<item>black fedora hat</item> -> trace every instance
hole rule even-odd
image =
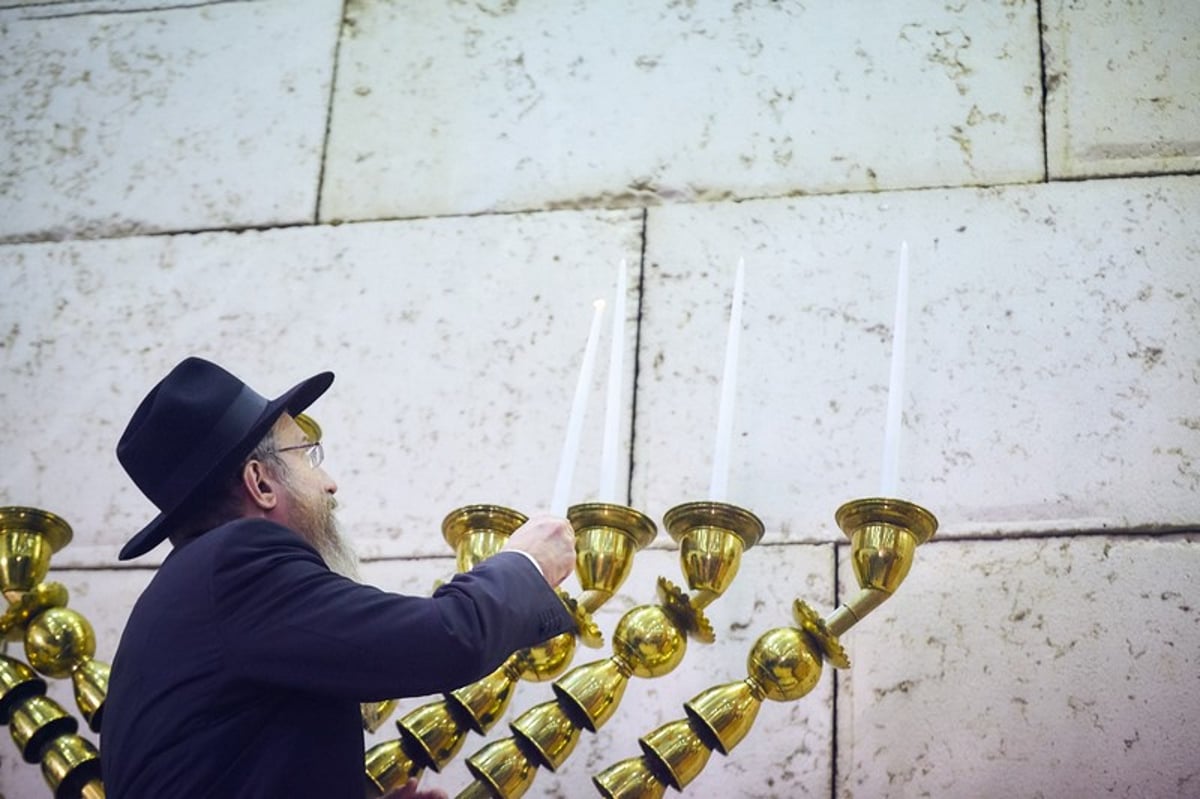
[[[294,415],[304,410],[327,390],[334,378],[332,372],[322,372],[296,385],[277,398],[269,401],[222,367],[198,357],[189,357],[176,366],[140,403],[117,445],[118,460],[142,492],[159,508],[160,514],[127,542],[118,555],[120,560],[135,558],[151,550],[171,533],[171,526],[193,498],[201,497],[245,458],[284,412]]]

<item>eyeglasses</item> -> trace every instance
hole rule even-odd
[[[279,448],[273,451],[276,453],[299,450],[304,450],[306,459],[310,467],[314,469],[318,468],[324,460],[324,453],[322,443],[320,441]]]

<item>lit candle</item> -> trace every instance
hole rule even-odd
[[[895,497],[898,490],[898,468],[900,435],[902,423],[902,406],[904,387],[907,328],[909,269],[907,241],[901,244],[900,262],[897,286],[892,352],[883,457],[882,462],[880,496],[885,497]]]
[[[623,503],[623,497],[618,497],[616,487],[620,424],[622,405],[621,389],[623,374],[623,360],[626,294],[627,290],[627,262],[622,258],[618,268],[613,308],[611,346],[607,389],[605,422],[602,452],[599,501],[610,503]]]
[[[739,259],[732,299],[721,391],[709,497],[712,501],[723,502],[727,493],[734,404],[736,389],[736,379],[744,285],[744,259]]]
[[[555,515],[565,518],[568,506],[568,497],[578,453],[583,420],[586,410],[588,394],[590,389],[599,331],[605,303],[603,299],[598,299],[593,302],[594,313],[585,349],[581,370],[576,388],[561,454],[557,479],[549,511]]]

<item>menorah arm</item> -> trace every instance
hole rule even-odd
[[[849,662],[837,638],[890,597],[908,573],[916,547],[932,538],[937,526],[936,518],[924,508],[902,500],[870,498],[847,503],[837,510],[836,519],[851,542],[852,560],[861,589],[852,599],[835,610],[826,622],[801,599],[794,602],[795,628],[776,628],[763,634],[752,647],[747,660],[748,678],[708,689],[684,704],[687,717],[664,725],[638,739],[643,755],[620,761],[597,774],[592,782],[606,799],[661,799],[668,786],[681,792],[702,771],[713,750],[725,755],[747,736],[764,699],[782,702],[798,700],[817,685],[825,662],[836,668],[848,668]]]
[[[826,625],[830,633],[836,636],[843,634],[860,621],[868,614],[885,602],[892,594],[882,590],[868,587],[860,590],[852,599],[838,607],[826,620]]]

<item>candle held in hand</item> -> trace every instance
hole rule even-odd
[[[549,511],[555,515],[565,518],[568,506],[568,496],[578,455],[583,419],[585,415],[588,395],[591,384],[599,331],[605,305],[604,299],[596,299],[593,305],[595,309],[584,353],[583,362],[576,388],[560,458],[558,474]]]

